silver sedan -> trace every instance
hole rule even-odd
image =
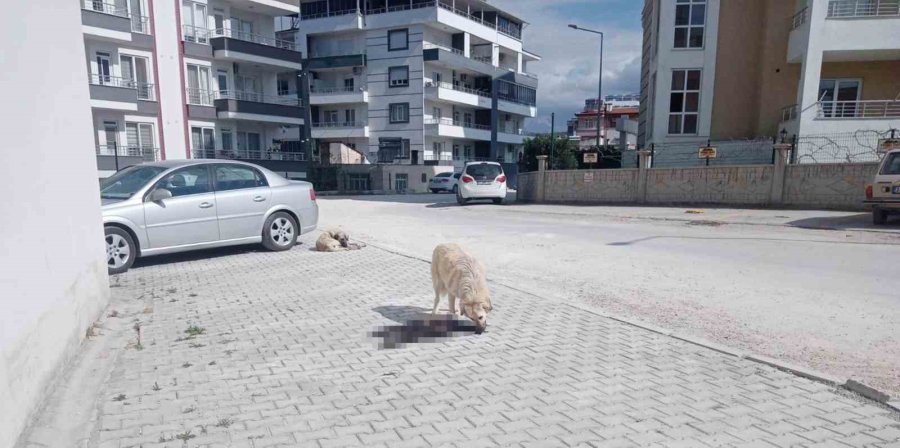
[[[185,160],[148,163],[126,168],[101,182],[102,209],[109,274],[118,274],[129,269],[137,257],[243,244],[260,243],[269,250],[281,251],[293,248],[299,235],[315,230],[318,220],[318,209],[312,184],[305,182],[288,180],[264,168],[248,163],[218,160]]]

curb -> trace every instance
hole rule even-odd
[[[685,335],[634,319],[608,313],[580,303],[576,303],[566,300],[549,299],[583,311],[678,340],[727,355],[766,365],[802,378],[845,390],[885,406],[895,412],[900,412],[900,397],[892,397],[888,394],[866,385],[850,378],[845,379],[762,355],[749,353],[697,337]],[[407,253],[402,250],[364,241],[367,245],[395,255],[431,264],[429,260]],[[494,280],[488,282],[543,300],[549,300],[532,292]]]

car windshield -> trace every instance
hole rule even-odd
[[[484,163],[486,164],[469,165],[466,169],[466,174],[470,175],[476,180],[484,181],[485,180],[493,180],[502,174],[502,168],[498,165]]]
[[[887,156],[888,158],[885,163],[881,174],[886,175],[900,175],[900,153],[892,153]]]
[[[435,176],[436,177],[440,177],[438,178],[445,177],[449,177],[453,174],[452,173],[444,172],[445,173],[440,173]]]
[[[159,174],[166,170],[166,168],[157,166],[132,166],[116,173],[110,177],[101,181],[101,198],[106,199],[128,199]]]

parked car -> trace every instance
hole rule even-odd
[[[249,163],[217,160],[183,160],[145,163],[121,170],[101,183],[102,216],[105,230],[108,270],[111,275],[127,271],[138,257],[242,244],[259,243],[271,251],[288,250],[296,244],[297,237],[317,228],[318,210],[312,185],[306,182],[288,180],[264,168]]]
[[[464,205],[469,201],[475,199],[490,199],[496,204],[502,203],[506,196],[507,192],[507,180],[502,167],[498,162],[472,162],[466,164],[458,183],[457,197],[457,201],[460,205]]]
[[[461,175],[461,173],[445,172],[437,174],[430,182],[429,188],[433,193],[450,192],[455,194],[458,188],[457,186],[457,182]]]
[[[867,185],[865,204],[871,206],[873,213],[873,222],[877,225],[884,225],[887,221],[889,214],[900,212],[900,149],[894,149],[885,155],[876,173],[873,184]]]

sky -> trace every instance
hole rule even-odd
[[[556,131],[565,131],[567,119],[583,107],[585,99],[596,97],[598,85],[600,35],[569,29],[570,23],[604,32],[603,95],[639,93],[642,38],[641,20],[642,0],[489,0],[495,5],[528,22],[523,37],[525,49],[542,57],[542,61],[530,63],[527,70],[539,76],[538,99],[538,116],[526,124],[528,131],[550,132],[551,113],[556,113]]]

